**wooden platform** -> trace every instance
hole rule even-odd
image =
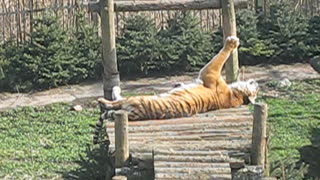
[[[132,157],[143,159],[151,159],[153,162],[155,179],[231,179],[231,169],[244,167],[245,161],[249,159],[251,143],[253,117],[247,106],[243,106],[239,108],[219,110],[197,115],[193,117],[163,120],[133,121],[129,122],[129,147]],[[110,148],[114,150],[114,123],[110,122],[107,126],[107,131],[111,142]]]

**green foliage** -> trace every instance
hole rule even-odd
[[[77,83],[89,78],[96,76],[97,63],[100,59],[100,55],[99,51],[100,43],[95,29],[84,22],[83,14],[78,14],[78,28],[70,32],[63,30],[59,23],[58,18],[50,13],[47,13],[45,16],[36,18],[33,23],[34,30],[30,40],[21,45],[17,45],[12,41],[5,42],[4,51],[2,56],[5,61],[1,59],[1,66],[7,66],[4,70],[4,78],[0,81],[1,89],[19,91],[28,91],[34,88],[39,89],[44,89],[66,84],[71,83]]]
[[[302,163],[297,163],[295,159],[287,157],[287,158],[275,162],[271,164],[270,171],[271,171],[270,176],[274,177],[278,177],[278,179],[283,180],[299,180],[304,179],[305,175],[306,174],[308,170],[308,166],[306,164]]]
[[[205,64],[209,60],[213,57],[213,47],[211,38],[209,34],[202,31],[199,25],[199,21],[196,17],[191,15],[191,12],[187,11],[187,12],[176,13],[174,17],[168,21],[168,28],[159,32],[160,40],[162,46],[161,49],[161,56],[162,60],[167,62],[169,67],[179,71],[188,71],[197,69]]]
[[[258,17],[254,11],[246,9],[241,10],[237,11],[236,17],[237,21],[237,34],[241,41],[241,43],[239,49],[239,58],[242,64],[256,64],[261,62],[257,61],[262,58],[264,58],[262,59],[268,58],[273,55],[274,51],[270,47],[270,42],[266,39],[262,39],[257,27],[258,19]]]
[[[211,39],[208,33],[203,32],[199,26],[199,22],[197,18],[193,17],[188,11],[184,13],[177,13],[173,18],[168,21],[168,27],[157,32],[157,30],[154,24],[148,17],[139,15],[131,17],[126,20],[124,32],[118,39],[118,57],[121,71],[128,73],[145,73],[159,71],[173,71],[183,72],[197,69],[205,64],[213,55],[213,51]]]
[[[270,6],[270,16],[262,16],[259,22],[258,26],[261,33],[262,39],[270,39],[270,44],[269,48],[274,51],[273,58],[277,59],[280,61],[289,62],[291,63],[299,61],[303,61],[307,54],[307,47],[305,44],[305,40],[307,36],[308,24],[307,18],[302,14],[294,9],[291,5],[289,1],[275,1]]]
[[[68,179],[77,177],[80,179],[102,179],[106,172],[106,163],[109,161],[100,162],[107,159],[106,151],[103,155],[99,148],[87,145],[92,143],[92,128],[89,126],[95,123],[99,115],[98,110],[85,110],[81,112],[70,111],[70,105],[64,104],[54,104],[49,106],[35,108],[29,107],[20,108],[3,112],[0,112],[0,127],[1,131],[0,136],[0,179],[62,179],[63,176],[68,176]],[[90,170],[87,165],[90,162]],[[94,151],[95,157],[91,156]]]
[[[309,49],[309,54],[307,55],[311,56],[311,57],[320,55],[320,16],[315,16],[311,18],[310,19],[309,21],[308,36],[306,40],[306,44],[308,45]]]
[[[100,77],[102,71],[101,50],[101,39],[98,35],[98,28],[86,22],[85,17],[84,11],[80,11],[76,14],[77,20],[77,24],[76,28],[72,30],[70,37],[70,41],[71,53],[73,57],[72,67],[72,71],[75,73],[70,76],[70,83],[77,83],[89,78],[91,79],[93,78]]]
[[[137,15],[128,18],[125,22],[125,26],[123,30],[123,34],[117,39],[117,54],[120,68],[121,72],[128,74],[141,73],[147,74],[149,71],[158,70],[162,67],[161,63],[159,60],[159,49],[160,45],[156,35],[157,35],[157,30],[155,25],[149,17],[141,15]]]
[[[320,82],[319,80],[309,80],[307,81],[299,81],[293,82],[293,85],[287,89],[279,89],[271,84],[269,85],[282,94],[284,95],[277,98],[262,97],[263,99],[268,105],[268,119],[270,126],[271,135],[270,140],[269,157],[271,164],[271,174],[283,179],[302,179],[307,169],[310,174],[310,167],[315,166],[308,161],[308,168],[300,162],[306,162],[301,154],[301,148],[309,146],[313,144],[313,137],[320,137],[319,131],[314,131],[320,129],[320,118],[318,105],[319,105],[320,96],[319,92]],[[315,169],[319,169],[319,165],[318,167],[312,167]],[[312,159],[317,162],[316,158]],[[315,132],[318,133],[316,136]]]

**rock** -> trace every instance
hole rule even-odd
[[[237,171],[234,175],[232,179],[235,180],[261,180],[263,177],[263,172],[264,174],[263,167],[261,166],[245,166],[245,167]]]
[[[72,110],[79,112],[81,112],[83,109],[84,108],[80,105],[76,105],[72,107]]]
[[[319,73],[320,73],[320,56],[315,56],[317,57],[312,58],[309,63],[310,63],[311,67],[316,71]]]
[[[281,80],[280,80],[277,85],[278,87],[282,88],[286,88],[291,86],[292,84],[290,80],[286,78]]]

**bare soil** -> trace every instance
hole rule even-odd
[[[22,106],[40,106],[60,102],[72,102],[75,104],[94,99],[103,96],[103,87],[102,82],[95,82],[93,83],[84,83],[77,85],[70,85],[34,93],[0,93],[0,110],[10,109]],[[241,73],[240,80],[256,79],[263,89],[265,83],[271,81],[279,81],[286,78],[290,80],[299,80],[320,78],[320,74],[313,70],[309,64],[299,64],[268,66],[245,66],[241,68]],[[145,93],[160,93],[165,92],[172,88],[174,84],[181,82],[187,83],[193,81],[197,76],[197,72],[193,73],[187,73],[183,75],[174,76],[154,77],[141,78],[136,80],[124,80],[120,83],[123,90],[123,93],[131,95]]]

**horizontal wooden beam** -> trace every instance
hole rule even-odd
[[[221,8],[221,5],[220,0],[153,0],[135,1],[131,1],[125,0],[127,1],[115,1],[115,11],[119,12],[128,11],[148,11],[169,10],[192,10],[211,9],[217,9]],[[245,7],[247,3],[247,0],[234,0],[234,3],[236,7]]]

